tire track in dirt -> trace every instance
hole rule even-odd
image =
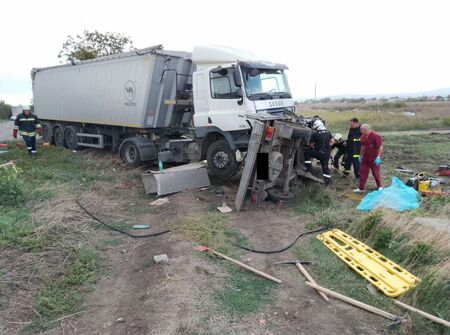
[[[47,335],[61,334],[63,328],[65,334],[119,335],[130,334],[137,335],[158,334],[182,334],[183,329],[191,329],[199,323],[203,313],[200,311],[208,308],[207,293],[210,287],[209,280],[197,272],[199,268],[210,276],[224,271],[193,250],[193,243],[180,239],[176,232],[140,240],[132,239],[111,233],[111,237],[121,238],[125,244],[105,249],[104,259],[107,275],[97,282],[93,291],[86,294],[82,309],[88,310],[69,323],[61,322],[61,327],[46,331]],[[170,204],[137,216],[133,220],[150,223],[153,231],[164,230],[163,224],[180,216],[203,211],[208,204],[198,200],[196,194],[185,192],[170,197]],[[170,259],[168,264],[154,264],[153,255],[166,253]]]

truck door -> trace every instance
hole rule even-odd
[[[225,67],[227,68],[213,69],[209,73],[209,86],[210,90],[209,101],[209,113],[208,113],[210,125],[215,126],[224,131],[232,131],[249,129],[249,127],[244,118],[243,118],[238,115],[245,115],[245,104],[242,103],[242,97],[243,91],[241,87],[237,87],[233,76],[235,71],[240,78],[239,70],[235,67]]]

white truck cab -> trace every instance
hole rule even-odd
[[[237,157],[243,156],[239,151],[246,151],[253,120],[245,116],[260,113],[271,114],[283,118],[286,112],[294,112],[294,105],[286,74],[287,66],[262,60],[257,56],[242,50],[227,47],[212,46],[208,47],[194,47],[192,55],[192,62],[197,66],[193,74],[193,98],[195,112],[193,118],[196,136],[204,139],[202,147],[204,149],[203,156],[218,166],[227,166],[231,159],[229,151],[234,152]],[[213,142],[221,141],[222,146],[213,149],[216,153],[211,153],[209,149]],[[223,148],[224,142],[228,143],[230,151]],[[216,175],[220,175],[220,171],[215,171],[213,165],[212,170]],[[232,169],[223,177],[228,178],[228,173],[234,173]]]
[[[193,73],[194,101],[195,112],[194,119],[194,127],[209,127],[214,126],[219,128],[223,131],[231,131],[249,129],[249,125],[243,116],[247,114],[266,113],[282,116],[287,111],[293,112],[294,105],[285,71],[289,68],[286,65],[262,61],[256,56],[242,50],[225,47],[194,47],[192,58],[197,70]]]

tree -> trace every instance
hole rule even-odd
[[[90,32],[92,31],[85,30],[82,35],[77,35],[74,37],[69,35],[64,43],[63,42],[62,48],[58,55],[58,58],[62,58],[67,61],[80,60],[87,60],[131,50],[133,47],[133,43],[130,37],[119,33],[113,33],[109,32],[103,33],[96,31]]]
[[[11,117],[11,105],[5,103],[5,101],[1,100],[0,101],[0,119],[7,119]]]

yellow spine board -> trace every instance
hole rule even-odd
[[[366,245],[354,238],[338,229],[333,229],[317,236],[327,247],[349,266],[384,293],[387,297],[397,297],[403,294],[420,280],[406,270]]]

